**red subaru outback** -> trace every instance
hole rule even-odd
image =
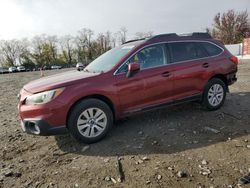
[[[189,35],[166,34],[154,36],[148,39],[130,41],[105,53],[92,62],[82,71],[71,71],[39,79],[31,82],[24,86],[20,93],[19,112],[21,120],[22,129],[28,133],[39,135],[52,135],[68,132],[81,142],[92,143],[102,139],[107,133],[116,119],[138,112],[188,101],[200,101],[203,106],[209,110],[216,110],[223,105],[228,90],[228,86],[236,81],[237,64],[238,62],[237,58],[231,55],[221,42],[212,38],[206,33],[193,33]]]

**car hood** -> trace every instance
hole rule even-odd
[[[79,71],[73,70],[75,71],[70,71],[46,77],[43,77],[39,79],[32,81],[25,85],[24,88],[25,90],[31,93],[36,93],[48,90],[66,86],[71,85],[80,80],[92,77],[101,74],[99,73],[94,73]]]

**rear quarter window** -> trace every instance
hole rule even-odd
[[[207,52],[209,56],[214,56],[218,55],[224,51],[219,47],[214,44],[207,42],[200,42],[200,44]]]
[[[171,64],[172,63],[184,61],[194,60],[198,59],[203,58],[214,56],[221,54],[223,51],[223,49],[214,44],[209,42],[191,41],[185,41],[181,42],[172,42],[167,44],[168,50],[171,52],[172,58]]]

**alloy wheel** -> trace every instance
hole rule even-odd
[[[214,107],[218,106],[223,100],[224,96],[224,92],[223,87],[219,84],[215,84],[211,86],[208,92],[208,96],[207,94],[209,104]]]
[[[85,137],[91,138],[96,137],[102,133],[105,129],[107,125],[107,117],[103,110],[102,110],[98,108],[88,108],[79,115],[77,122],[77,127],[81,135],[82,135]]]

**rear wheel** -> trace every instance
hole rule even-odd
[[[203,96],[203,105],[206,109],[211,110],[216,110],[220,108],[224,103],[226,96],[226,86],[224,82],[220,79],[216,78],[212,78],[207,84],[204,91]]]
[[[96,99],[85,99],[76,104],[70,114],[68,121],[68,128],[71,135],[79,141],[85,143],[93,143],[98,141],[105,137],[106,135],[113,123],[113,115],[111,110],[107,104],[100,100]]]

